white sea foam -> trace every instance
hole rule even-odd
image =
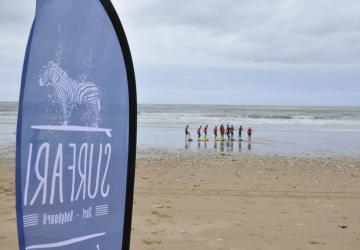
[[[232,106],[221,109],[220,107],[208,106],[206,110],[203,106],[193,106],[189,107],[185,106],[175,105],[171,107],[166,107],[162,112],[160,106],[154,105],[153,107],[149,106],[140,106],[140,111],[138,115],[139,126],[168,127],[182,127],[189,123],[190,126],[229,124],[233,124],[237,126],[241,124],[250,126],[259,125],[269,126],[274,125],[294,126],[294,129],[298,129],[303,126],[307,129],[322,129],[327,130],[331,129],[338,130],[360,130],[360,108],[336,108],[332,107],[328,108],[300,107],[272,107],[240,107]]]

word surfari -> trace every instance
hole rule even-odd
[[[24,206],[42,205],[76,201],[81,200],[93,199],[100,195],[101,197],[105,198],[109,195],[110,189],[110,185],[107,181],[108,174],[111,157],[111,143],[102,144],[84,143],[78,145],[74,143],[65,144],[61,143],[56,144],[44,143],[37,146],[30,142],[28,150],[28,155],[25,186],[23,202]],[[37,184],[33,185],[33,189],[29,186],[30,181]],[[64,160],[72,159],[68,162]]]

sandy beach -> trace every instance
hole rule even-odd
[[[360,249],[360,160],[356,158],[342,158],[336,157],[318,158],[269,155],[234,154],[184,151],[169,151],[157,149],[145,149],[138,152],[136,175],[134,209],[131,248],[136,250],[165,249],[270,249],[278,250],[301,249]],[[17,249],[17,240],[15,215],[14,162],[13,154],[1,154],[0,195],[0,243],[3,249]]]
[[[0,152],[0,165],[1,167],[0,182],[0,239],[1,249],[18,249],[16,223],[15,198],[15,159],[13,153],[5,152],[4,150]]]

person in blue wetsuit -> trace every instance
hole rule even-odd
[[[230,127],[228,124],[226,130],[227,139],[229,140],[230,138]]]

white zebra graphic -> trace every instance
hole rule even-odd
[[[76,107],[83,111],[82,121],[86,123],[87,126],[95,127],[99,127],[101,106],[100,105],[100,91],[94,82],[80,82],[73,79],[56,63],[50,60],[43,68],[39,77],[39,86],[49,86],[53,87],[57,100],[61,106],[61,110],[63,117],[63,125],[67,126],[69,124],[69,120],[74,107]]]

